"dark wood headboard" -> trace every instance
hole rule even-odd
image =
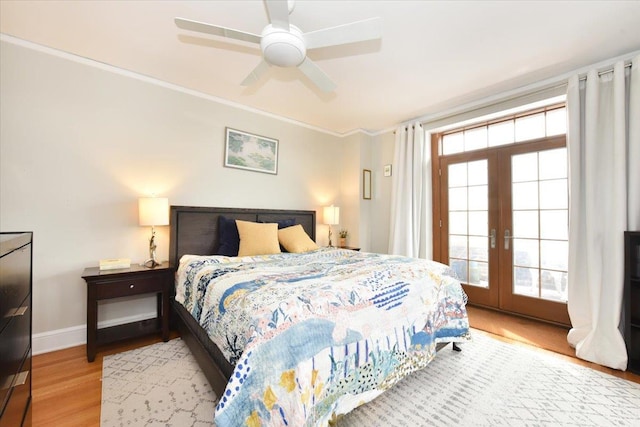
[[[170,236],[169,259],[170,265],[177,267],[180,259],[184,254],[205,255],[212,255],[218,247],[218,223],[220,215],[229,218],[257,222],[272,222],[291,218],[295,218],[297,224],[301,224],[309,236],[315,241],[316,233],[316,212],[301,210],[281,210],[259,209],[206,207],[178,206],[170,206]]]

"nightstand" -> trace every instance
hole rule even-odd
[[[337,246],[337,248],[350,250],[359,251],[360,251],[361,248],[360,247],[344,246]]]
[[[97,267],[85,268],[82,277],[87,283],[87,358],[89,362],[94,362],[98,345],[104,344],[145,334],[161,331],[163,340],[168,342],[169,334],[169,326],[170,294],[174,279],[174,270],[166,262],[157,267],[151,268],[136,265],[126,269],[102,270]],[[157,318],[149,319],[105,328],[97,329],[98,301],[156,292],[157,296]]]

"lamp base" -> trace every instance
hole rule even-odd
[[[154,268],[161,265],[161,263],[159,263],[154,259],[150,259],[146,261],[142,264],[142,265],[148,268]]]

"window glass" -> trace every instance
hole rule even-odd
[[[487,147],[487,130],[486,126],[475,128],[464,131],[464,151],[470,151]]]
[[[541,180],[560,178],[566,178],[568,175],[567,151],[566,147],[552,150],[546,150],[539,153],[539,176]]]
[[[458,132],[450,134],[444,135],[442,141],[442,151],[443,155],[453,154],[465,151],[464,150],[464,137],[463,132]]]
[[[566,115],[566,108],[557,108],[559,109],[551,110],[546,112],[546,135],[551,136],[565,134],[566,132],[566,124],[567,120]]]
[[[514,124],[513,120],[509,120],[503,122],[492,124],[488,126],[488,143],[490,147],[503,145],[510,144],[514,142]]]
[[[544,137],[546,132],[545,125],[545,113],[539,113],[531,115],[517,118],[515,121],[515,140],[518,142]]]
[[[442,135],[442,155],[447,155],[500,146],[539,139],[549,136],[561,135],[566,133],[566,107],[551,107],[548,111],[525,115],[518,117],[505,119],[501,121],[451,133]]]

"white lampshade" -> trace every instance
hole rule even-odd
[[[160,226],[169,224],[169,205],[168,198],[139,198],[139,225],[144,226]]]
[[[331,225],[335,225],[339,224],[339,207],[335,207],[332,205],[324,208],[324,213],[323,217],[324,221],[324,224]]]

